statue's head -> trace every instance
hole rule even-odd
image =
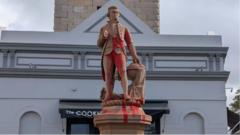
[[[107,17],[111,20],[111,19],[114,20],[114,19],[117,20],[120,15],[120,12],[117,6],[112,6],[108,8],[108,9]]]

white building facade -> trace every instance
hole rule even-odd
[[[224,62],[228,48],[222,46],[221,36],[167,35],[160,35],[156,34],[120,2],[116,0],[111,0],[96,12],[94,13],[76,28],[70,32],[31,32],[3,31],[1,36],[0,47],[0,133],[42,133],[55,134],[78,133],[99,133],[93,126],[92,119],[100,110],[100,91],[104,84],[101,78],[100,69],[101,51],[96,45],[99,28],[106,22],[106,14],[107,8],[111,5],[117,5],[120,9],[121,13],[120,22],[127,26],[132,33],[136,48],[141,61],[146,67],[147,72],[145,97],[147,101],[144,108],[147,113],[153,116],[153,124],[146,129],[146,133],[183,134],[188,133],[223,134],[227,132],[227,114],[226,105],[225,84],[230,72],[224,70]],[[117,92],[121,92],[118,82],[116,88]],[[130,63],[132,57],[128,57]]]

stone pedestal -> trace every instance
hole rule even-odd
[[[102,104],[102,109],[100,114],[95,116],[94,119],[94,123],[96,127],[100,130],[100,134],[144,134],[144,130],[146,126],[151,124],[152,118],[151,116],[145,114],[142,108],[139,103],[126,102],[123,100],[112,100],[106,102]]]

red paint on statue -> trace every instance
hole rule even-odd
[[[104,114],[105,113],[109,113],[109,110],[105,109],[102,109],[101,113]]]
[[[124,123],[128,123],[128,114],[126,108],[126,101],[124,98],[122,101],[122,109],[123,117],[123,121]]]
[[[122,40],[118,37],[113,37],[112,43],[113,45],[113,50],[116,48],[122,48],[123,50],[124,46],[124,41]]]
[[[125,50],[124,45],[124,41],[122,40],[118,37],[113,37],[112,41],[113,49],[112,47],[112,52],[109,54],[104,56],[107,56],[109,60],[110,58],[111,60],[115,65],[116,66],[118,71],[120,75],[121,78],[123,74],[122,72],[126,69],[124,69],[126,66],[126,54],[124,53],[127,53],[123,50]],[[102,73],[102,78],[105,82],[106,81],[105,78],[105,73],[104,72],[109,72],[107,71],[105,71]],[[118,50],[121,52],[119,53],[117,53],[116,54],[115,49],[118,48],[122,50]]]
[[[130,107],[133,115],[138,114],[140,113],[137,111],[140,109],[136,106],[135,105],[131,105]]]
[[[113,50],[110,54],[104,56],[106,60],[112,61],[116,67],[119,74],[122,80],[122,76],[124,75],[126,64],[126,59],[125,61],[126,57],[125,54],[123,52],[119,52],[119,54]],[[107,72],[112,72],[110,71],[104,71]],[[105,76],[104,79],[105,81]]]

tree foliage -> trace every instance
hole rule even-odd
[[[233,100],[233,103],[230,104],[231,110],[235,112],[238,110],[240,110],[240,89],[238,89],[235,94],[236,94],[236,95]]]

